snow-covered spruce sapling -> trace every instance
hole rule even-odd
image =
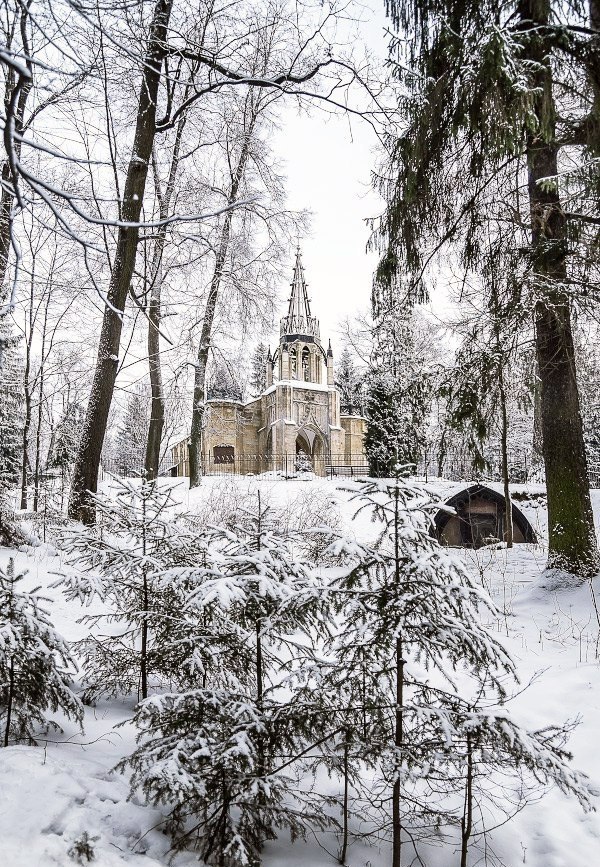
[[[457,806],[452,797],[456,789],[456,755],[464,755],[465,732],[480,726],[489,736],[483,749],[498,757],[497,770],[510,773],[521,762],[543,780],[554,781],[581,797],[584,788],[581,777],[567,767],[565,756],[551,739],[525,732],[511,722],[513,736],[530,747],[530,752],[507,752],[506,724],[485,729],[486,713],[474,704],[468,720],[457,713],[459,687],[489,701],[490,695],[500,706],[505,699],[505,680],[516,677],[514,666],[504,648],[480,625],[483,618],[494,613],[493,605],[482,589],[476,586],[462,565],[441,548],[430,532],[430,514],[437,506],[427,488],[402,477],[400,470],[394,479],[358,483],[348,488],[363,510],[367,510],[382,529],[373,545],[362,545],[339,538],[332,545],[332,552],[349,559],[349,568],[331,584],[341,627],[325,651],[324,685],[320,688],[328,727],[337,719],[345,728],[345,737],[355,739],[349,753],[376,768],[375,795],[379,803],[391,802],[392,866],[400,867],[403,840],[456,824]]]
[[[268,510],[262,508],[259,496],[255,513],[242,515],[243,523],[236,528],[211,530],[209,565],[205,568],[172,570],[164,578],[175,583],[183,579],[188,590],[186,615],[197,620],[197,644],[204,644],[203,658],[213,659],[200,686],[177,694],[157,695],[139,704],[134,719],[139,731],[137,751],[122,763],[133,767],[132,791],[141,789],[150,803],[171,805],[168,827],[176,850],[195,843],[203,861],[227,867],[259,864],[264,841],[275,838],[277,829],[288,829],[293,839],[311,828],[325,828],[329,820],[299,789],[293,770],[294,758],[303,752],[310,736],[303,711],[284,681],[313,639],[319,623],[316,586],[306,564],[292,554],[291,539],[270,524]]]
[[[112,493],[92,495],[97,517],[96,524],[75,529],[65,536],[66,561],[70,568],[57,583],[67,598],[88,605],[97,600],[105,609],[102,613],[85,615],[80,620],[91,627],[90,636],[76,645],[84,660],[85,699],[92,702],[102,695],[137,695],[142,698],[147,697],[153,681],[167,685],[178,678],[185,659],[180,613],[181,602],[172,586],[161,578],[164,571],[176,565],[195,564],[202,553],[202,537],[189,531],[183,517],[175,518],[173,513],[177,506],[172,491],[161,489],[155,481],[128,482],[114,479]],[[178,630],[181,650],[176,654],[172,637],[173,630]],[[162,652],[167,643],[170,652]]]
[[[562,726],[548,726],[539,730],[527,731],[512,716],[506,705],[493,705],[481,694],[471,703],[457,696],[453,700],[448,717],[451,727],[438,731],[438,749],[442,773],[428,779],[429,788],[447,802],[454,799],[455,792],[460,792],[462,802],[458,812],[460,827],[460,867],[467,867],[470,841],[484,840],[486,853],[490,851],[490,830],[507,823],[530,802],[538,799],[550,786],[555,785],[565,794],[574,796],[586,811],[592,808],[592,794],[585,775],[570,767],[571,755],[564,747],[574,724],[568,723]]]
[[[82,705],[71,689],[71,678],[68,668],[75,669],[68,644],[54,628],[44,604],[49,601],[37,592],[39,588],[29,591],[22,590],[18,585],[26,573],[15,574],[14,562],[11,558],[6,570],[0,567],[0,735],[5,748],[10,742],[36,744],[36,727],[50,727],[60,731],[60,726],[46,717],[48,712],[60,712],[69,719],[81,724],[83,713]]]
[[[18,338],[12,337],[5,318],[0,317],[0,543],[9,546],[17,544],[22,541],[22,535],[14,519],[13,491],[17,485],[20,477],[22,451],[23,407],[22,372],[17,350]]]

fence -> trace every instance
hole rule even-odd
[[[322,477],[353,477],[369,475],[369,465],[363,453],[342,456],[327,456],[309,457],[295,454],[273,455],[247,454],[227,454],[220,457],[203,455],[202,460],[202,474],[214,476],[275,474],[284,477],[293,477],[308,471]],[[415,474],[423,479],[440,478],[451,481],[502,481],[502,466],[500,456],[496,454],[487,455],[484,469],[474,467],[473,455],[467,451],[450,450],[443,453],[427,453],[417,462]],[[514,450],[509,453],[509,472],[512,483],[544,482],[543,464],[532,462],[531,450]],[[169,459],[163,459],[160,468],[160,476],[187,474]],[[589,465],[589,480],[591,488],[600,488],[600,464]],[[100,477],[100,481],[108,474],[123,475],[123,468],[115,462],[103,464]],[[143,465],[131,465],[129,476],[142,477]]]
[[[266,455],[250,454],[248,455],[236,455],[229,458],[221,459],[205,455],[202,459],[202,475],[261,475],[266,473],[291,478],[309,472],[322,477],[351,477],[368,475],[369,467],[364,454],[340,456],[317,456],[309,457],[303,454]]]

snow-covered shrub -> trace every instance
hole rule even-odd
[[[209,495],[199,508],[189,518],[192,527],[202,530],[209,525],[227,528],[244,525],[248,518],[252,522],[253,506],[260,491],[262,505],[269,508],[270,521],[277,524],[289,541],[293,542],[293,549],[312,562],[321,562],[330,541],[322,535],[308,532],[320,527],[338,530],[341,525],[339,509],[330,492],[314,485],[302,488],[284,503],[277,502],[270,491],[252,481],[248,483],[235,478],[221,479],[211,486]]]
[[[185,615],[197,624],[196,650],[206,663],[201,684],[184,692],[153,696],[139,705],[134,720],[139,729],[137,751],[122,763],[133,768],[132,786],[142,791],[151,803],[170,805],[169,826],[176,850],[195,842],[204,861],[229,867],[260,863],[262,843],[275,837],[277,829],[288,828],[293,838],[305,834],[308,828],[323,828],[329,821],[320,809],[313,808],[311,794],[303,795],[293,774],[294,757],[302,753],[309,738],[309,722],[284,679],[302,660],[319,625],[318,590],[306,564],[293,555],[288,538],[272,523],[268,508],[263,508],[259,494],[254,514],[245,513],[243,526],[211,530],[207,565],[173,570],[164,577],[174,586],[182,581],[187,593]]]
[[[0,721],[2,744],[7,747],[11,742],[36,744],[36,727],[61,729],[57,722],[48,720],[47,712],[59,712],[81,724],[83,714],[81,703],[72,691],[69,670],[75,666],[67,643],[54,628],[44,604],[49,601],[37,592],[38,588],[31,591],[23,591],[17,586],[27,573],[15,574],[14,562],[11,558],[6,571],[0,566]]]

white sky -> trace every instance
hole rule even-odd
[[[274,150],[284,161],[284,172],[288,177],[289,207],[312,211],[311,233],[300,240],[313,313],[320,320],[323,343],[331,337],[334,350],[339,353],[340,347],[335,332],[339,322],[346,315],[369,307],[372,277],[378,255],[364,251],[370,234],[364,220],[381,212],[384,203],[371,187],[370,174],[376,163],[376,136],[368,124],[358,118],[328,116],[318,110],[308,117],[289,110],[284,117],[281,129],[273,143]],[[386,53],[385,20],[382,0],[372,0],[373,11],[363,7],[361,34],[371,51],[383,59]],[[295,250],[290,250],[289,282],[291,282]],[[288,286],[283,286],[282,295],[287,298]]]

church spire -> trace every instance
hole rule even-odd
[[[283,317],[281,321],[281,337],[300,335],[311,338],[319,338],[319,324],[317,319],[312,316],[300,248],[298,245],[296,252],[296,256],[287,316]]]

